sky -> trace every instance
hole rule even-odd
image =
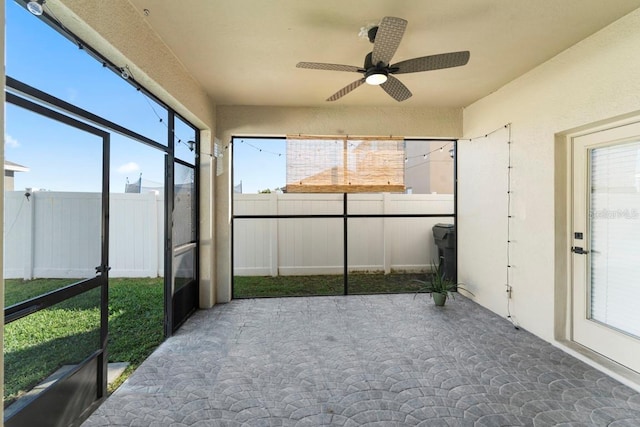
[[[257,193],[265,189],[273,190],[286,186],[286,139],[235,138],[233,144],[233,159],[234,187],[242,183],[242,193]]]
[[[7,0],[6,4],[6,71],[7,75],[121,125],[163,144],[167,142],[166,111],[106,67],[11,0]],[[8,104],[6,114],[5,143],[5,159],[27,167],[29,171],[15,173],[15,190],[31,188],[55,191],[100,191],[102,151],[101,140],[94,136],[15,106]],[[164,180],[164,153],[116,134],[111,134],[110,180],[112,192],[123,192],[128,178],[132,183],[142,175],[143,181],[162,184]],[[195,132],[183,123],[176,122],[176,136],[182,141],[195,140]],[[176,147],[176,155],[193,162],[193,155],[183,142]]]
[[[164,109],[70,41],[49,27],[12,0],[6,0],[6,71],[7,75],[163,144],[167,141],[167,113]],[[102,152],[101,142],[97,137],[9,104],[6,111],[5,146],[5,159],[29,168],[29,172],[15,172],[15,190],[22,191],[27,188],[55,191],[100,191]],[[286,186],[286,139],[263,139],[249,138],[223,142],[229,149],[224,152],[227,157],[233,151],[233,185],[241,185],[243,193],[257,193],[267,189],[272,190]],[[142,176],[143,186],[161,186],[164,181],[164,152],[112,133],[110,157],[110,192],[123,192],[127,181],[134,182]],[[177,120],[175,135],[181,142],[176,145],[176,156],[190,162],[194,161],[194,154],[188,150],[186,141],[195,140],[195,132],[183,122]]]
[[[13,1],[7,0],[6,5],[6,53],[7,75],[121,125],[163,144],[167,141],[166,111],[77,46],[56,32]],[[101,175],[101,141],[96,137],[12,105],[7,105],[5,137],[5,159],[29,168],[29,172],[16,172],[15,177],[15,190],[22,191],[27,188],[55,191],[100,191]],[[285,148],[283,140],[253,140],[250,144],[237,141],[234,148],[235,184],[242,182],[244,192],[256,193],[261,190],[285,186]],[[134,182],[142,175],[143,185],[163,184],[164,178],[164,153],[116,134],[111,134],[110,192],[123,192],[127,181]],[[176,136],[182,141],[195,140],[195,132],[184,123],[176,121]],[[193,155],[184,142],[176,145],[176,156],[193,162]]]

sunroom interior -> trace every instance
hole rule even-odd
[[[599,0],[541,1],[404,1],[307,2],[280,0],[276,2],[136,0],[91,1],[46,0],[43,15],[78,40],[112,68],[128,71],[137,85],[166,105],[176,119],[196,128],[198,181],[197,194],[197,307],[207,309],[233,300],[233,174],[231,148],[234,138],[305,136],[328,137],[393,137],[455,141],[456,182],[457,278],[472,292],[471,300],[639,391],[640,387],[640,319],[628,302],[640,296],[637,241],[621,239],[636,234],[640,223],[640,131],[637,124],[640,120],[640,0],[619,0],[603,5]],[[335,101],[325,100],[359,76],[351,73],[296,68],[301,61],[360,66],[372,45],[358,32],[379,22],[382,17],[401,17],[409,22],[393,61],[447,52],[470,51],[467,65],[429,72],[397,75],[413,96],[399,102],[383,90],[364,84]],[[628,150],[627,174],[599,184],[611,190],[606,204],[597,205],[586,185],[596,186],[595,164],[617,147]],[[622,289],[620,305],[608,308],[624,315],[619,319],[596,318],[591,286],[600,267]],[[605,260],[595,260],[598,237],[612,250]],[[4,89],[17,90],[10,81]]]

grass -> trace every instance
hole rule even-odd
[[[110,385],[110,392],[116,389],[162,342],[164,338],[163,324],[164,320],[164,291],[163,278],[123,279],[110,279],[109,326],[109,339],[108,344],[109,362],[129,362],[129,366],[122,376],[115,383]]]
[[[275,277],[249,276],[234,276],[234,298],[297,296],[324,295],[340,295],[344,294],[343,275],[315,275],[313,276],[279,276]],[[404,273],[380,274],[350,273],[348,277],[348,294],[404,293],[420,291],[421,286],[412,280],[417,279],[424,279],[425,273]]]
[[[7,279],[5,282],[5,306],[8,307],[15,304],[46,293],[69,285],[77,281],[77,279],[36,279],[28,281],[13,279]]]
[[[93,289],[61,303],[18,320],[5,326],[5,387],[4,396],[5,406],[30,389],[63,365],[78,363],[99,348],[100,289]],[[130,365],[118,383],[109,386],[112,391],[163,341],[164,295],[163,278],[117,278],[109,281],[109,337],[108,346],[109,362],[129,361]],[[73,282],[67,279],[41,279],[31,281],[5,280],[5,298],[7,306],[23,300],[66,285]]]
[[[94,289],[49,308],[20,319],[5,326],[5,407],[63,365],[78,363],[99,348],[100,289]],[[164,294],[162,278],[118,278],[109,280],[109,337],[108,346],[109,362],[130,362],[129,367],[116,383],[110,385],[109,392],[118,387],[163,340]],[[315,275],[317,276],[234,277],[234,298],[277,296],[340,295],[344,292],[342,275]],[[349,275],[349,294],[417,292],[421,287],[412,279],[424,278],[425,274],[376,274],[354,273]],[[70,284],[74,280],[66,279],[40,279],[31,281],[5,280],[5,301],[8,306]]]

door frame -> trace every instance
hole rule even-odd
[[[168,149],[168,153],[165,159],[165,243],[164,263],[165,285],[165,305],[164,330],[166,338],[170,336],[199,308],[199,170],[199,159],[197,155],[193,164],[175,157],[174,145],[170,143]],[[179,219],[175,214],[175,192],[176,178],[175,169],[176,165],[193,169],[194,177],[192,205],[192,218],[194,233],[193,239],[189,243],[175,245],[173,237],[173,223]],[[176,271],[174,259],[187,251],[194,250],[194,279],[177,290],[175,284]],[[169,109],[168,132],[170,142],[174,140],[175,117],[176,113]],[[200,135],[196,128],[191,126],[195,133],[195,146],[200,147]],[[180,117],[184,123],[188,122]]]
[[[171,168],[165,167],[165,189],[171,192],[171,197],[165,197],[165,230],[164,253],[165,266],[170,273],[164,277],[165,300],[163,329],[165,338],[170,337],[199,306],[199,194],[200,161],[197,155],[194,164],[189,166],[194,168],[194,192],[195,200],[194,209],[196,232],[196,239],[193,243],[196,247],[196,279],[190,283],[177,299],[172,298],[174,292],[167,292],[167,288],[173,289],[172,269],[173,253],[171,242],[173,209],[173,162],[186,163],[174,158],[174,136],[173,121],[176,116],[195,131],[195,151],[199,153],[200,141],[199,129],[164,103],[171,126],[167,125],[167,145],[162,144],[15,79],[5,75],[5,101],[26,108],[74,127],[102,137],[106,142],[103,146],[103,168],[102,172],[103,186],[102,200],[104,217],[108,218],[109,195],[110,133],[120,134],[165,153],[165,160],[170,160]],[[48,306],[102,285],[102,303],[104,307],[101,311],[101,331],[100,340],[102,348],[85,361],[85,365],[92,365],[91,360],[98,361],[91,372],[87,370],[72,370],[65,378],[69,377],[71,385],[86,382],[86,378],[97,377],[100,384],[99,397],[81,413],[67,414],[70,418],[58,425],[74,425],[81,422],[93,412],[107,396],[107,354],[106,347],[108,332],[108,250],[109,246],[108,231],[108,223],[102,223],[102,261],[100,267],[101,273],[88,284],[82,281],[41,297],[49,300]],[[37,412],[44,418],[36,421],[19,419],[14,425],[51,425],[52,419],[51,414],[59,413],[68,398],[61,398],[57,403],[41,407]],[[5,319],[12,321],[46,307],[37,307],[41,302],[39,297],[11,308],[9,312],[5,312]],[[178,315],[174,316],[174,305],[177,305]],[[10,426],[12,421],[6,418],[5,425]],[[85,390],[83,396],[88,396],[90,391]],[[61,391],[57,396],[66,396]],[[19,411],[16,416],[27,411]],[[145,91],[145,96],[151,96]]]
[[[348,193],[333,193],[342,195],[342,212],[330,214],[304,214],[250,215],[236,214],[234,210],[234,150],[235,140],[250,139],[273,140],[286,140],[287,136],[251,136],[233,135],[230,146],[231,159],[229,187],[230,195],[230,258],[229,262],[230,274],[230,299],[261,298],[269,298],[269,296],[235,297],[234,248],[236,246],[234,230],[235,222],[239,220],[262,220],[266,219],[273,220],[304,219],[308,220],[321,219],[331,219],[342,220],[343,227],[342,232],[342,243],[343,247],[342,262],[342,292],[334,295],[358,295],[349,292],[349,262],[348,242],[349,238],[349,219],[388,218],[441,218],[451,220],[457,228],[458,224],[458,179],[458,139],[448,138],[412,138],[408,137],[401,139],[405,142],[418,141],[448,143],[452,144],[453,153],[453,213],[425,214],[414,213],[396,214],[381,214],[367,213],[361,214],[349,213],[348,204]],[[453,281],[457,282],[458,272],[458,232],[455,232],[454,258],[455,264]],[[336,139],[346,138],[346,136],[341,136]],[[320,137],[325,140],[331,137]],[[324,296],[322,295],[306,295],[310,296]]]
[[[571,302],[570,335],[572,342],[585,347],[634,372],[640,373],[640,367],[633,355],[635,350],[627,351],[629,344],[637,350],[640,340],[614,328],[593,320],[589,320],[590,270],[591,242],[589,217],[590,199],[587,185],[590,181],[590,164],[589,153],[594,149],[617,145],[632,141],[637,141],[640,134],[640,121],[637,120],[573,136],[570,141],[572,169],[570,183],[572,191],[569,241],[572,249],[570,268],[571,289],[569,297]],[[589,253],[575,253],[573,246],[579,246]],[[575,238],[574,232],[583,232],[583,239]],[[625,347],[624,351],[614,350]],[[605,341],[610,344],[604,345]]]
[[[96,267],[96,276],[88,278],[4,309],[5,325],[96,288],[101,289],[100,314],[100,336],[99,347],[75,367],[16,412],[5,415],[4,425],[9,426],[35,425],[50,426],[67,426],[81,420],[96,409],[107,396],[107,379],[108,297],[109,245],[109,169],[110,137],[109,133],[12,93],[6,92],[6,102],[93,135],[102,139],[102,172],[100,265]]]

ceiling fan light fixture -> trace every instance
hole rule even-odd
[[[380,85],[386,82],[388,78],[388,73],[382,70],[374,70],[366,73],[365,80],[367,84],[374,85]]]
[[[32,0],[27,3],[27,9],[34,15],[39,16],[43,14],[43,5],[45,2],[45,0]]]

